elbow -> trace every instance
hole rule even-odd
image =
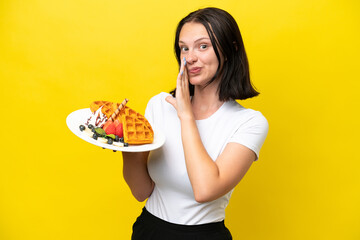
[[[144,202],[147,198],[148,197],[139,196],[135,196],[134,194],[135,199],[139,202]]]
[[[212,201],[216,199],[216,197],[208,191],[194,191],[194,197],[196,202],[200,203],[204,203]]]
[[[152,190],[150,193],[144,192],[133,192],[132,190],[132,194],[138,202],[142,202],[149,198],[152,192]]]
[[[214,199],[204,196],[195,196],[195,201],[199,203],[204,203],[212,201]]]
[[[151,187],[148,189],[137,189],[137,191],[133,190],[131,191],[133,196],[134,196],[137,201],[142,202],[146,200],[148,198],[149,198],[153,191],[154,187],[154,183],[152,181]]]
[[[133,195],[138,202],[142,202],[146,200],[150,195],[151,194],[137,193],[132,192]]]
[[[205,203],[210,201],[206,198],[200,197],[195,197],[195,201],[199,203]]]

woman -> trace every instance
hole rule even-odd
[[[221,9],[213,8],[205,8],[191,13],[179,22],[175,39],[175,51],[180,67],[176,88],[171,94],[163,93],[151,98],[144,114],[154,128],[155,132],[160,131],[166,135],[166,141],[163,147],[150,153],[123,153],[123,171],[124,177],[137,201],[148,199],[142,213],[134,224],[132,239],[207,239],[233,239],[224,224],[225,210],[233,188],[239,183],[254,161],[258,159],[260,149],[267,135],[268,123],[261,113],[241,106],[234,99],[246,99],[259,94],[251,85],[247,58],[239,29],[231,15]]]

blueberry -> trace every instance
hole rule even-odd
[[[93,129],[95,127],[91,124],[89,124],[88,127],[89,129]]]
[[[113,152],[117,152],[117,150],[113,150]]]
[[[93,139],[97,140],[98,138],[97,134],[95,132],[93,135]]]
[[[108,144],[112,144],[113,143],[113,139],[111,138],[106,139],[109,140],[107,142]]]
[[[124,147],[128,147],[128,143],[124,143]]]
[[[115,142],[119,142],[119,138],[116,134],[115,137]]]
[[[121,143],[124,143],[124,139],[122,138],[119,139]]]
[[[84,125],[80,125],[80,127],[79,125],[80,131],[84,131],[85,130],[85,126]]]

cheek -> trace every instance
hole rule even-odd
[[[215,54],[216,53],[210,53],[202,56],[202,61],[212,68],[213,68],[215,65],[216,69],[219,64],[219,62]]]
[[[209,63],[210,61],[212,65],[216,65],[216,68],[219,64],[219,62],[215,53],[213,52],[209,57]]]
[[[219,65],[219,62],[217,58],[216,57],[215,55],[215,59],[214,57],[210,63],[211,67],[214,72],[216,72],[217,69]]]

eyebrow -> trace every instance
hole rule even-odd
[[[204,40],[209,40],[211,39],[207,37],[204,37],[200,38],[194,41],[196,42]],[[180,40],[179,39],[179,43],[186,43],[184,42]]]

